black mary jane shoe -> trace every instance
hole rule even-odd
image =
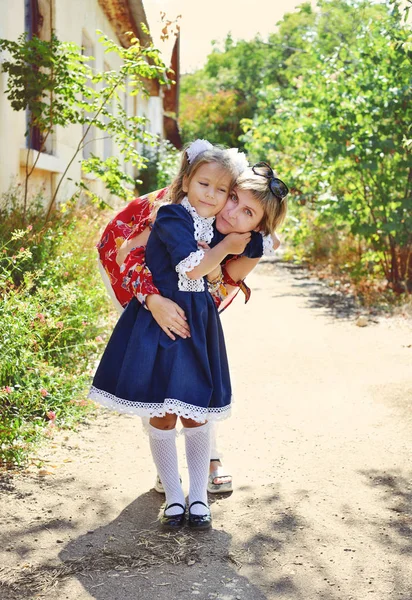
[[[184,524],[185,520],[186,508],[185,506],[179,503],[174,503],[167,506],[164,510],[163,514],[160,519],[160,524],[163,529],[170,529],[172,530],[181,528]],[[176,506],[179,507],[184,511],[175,515],[166,515],[165,512],[169,509]]]
[[[205,530],[211,528],[212,519],[210,510],[207,504],[201,501],[196,501],[191,503],[189,507],[189,513],[188,524],[190,528],[201,530]],[[207,509],[207,513],[203,515],[191,514],[191,507],[197,504],[201,504]]]

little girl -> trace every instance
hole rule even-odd
[[[216,307],[205,285],[204,276],[216,268],[227,254],[240,254],[251,237],[249,233],[230,233],[208,252],[198,247],[198,240],[211,243],[214,217],[225,204],[236,175],[232,161],[226,152],[213,148],[197,154],[195,148],[184,154],[180,171],[169,191],[172,203],[160,207],[146,248],[146,259],[156,286],[163,295],[179,304],[185,312],[191,332],[191,337],[172,340],[157,326],[149,311],[144,310],[134,297],[117,323],[95,375],[90,393],[91,398],[114,408],[127,407],[130,412],[150,418],[149,435],[152,454],[166,493],[166,507],[160,522],[167,528],[182,526],[185,516],[185,500],[179,477],[175,439],[177,416],[181,418],[184,428],[186,451],[190,482],[189,495],[189,527],[201,529],[211,527],[211,516],[207,501],[207,484],[210,450],[209,420],[229,417],[231,398],[231,387],[223,333]]]
[[[153,283],[150,272],[145,265],[144,243],[145,233],[152,220],[153,203],[164,199],[167,193],[166,189],[135,200],[127,205],[107,226],[98,245],[100,264],[105,269],[102,274],[106,277],[108,289],[117,305],[127,305],[133,295],[140,301],[147,301],[155,321],[171,339],[175,339],[174,334],[186,337],[189,333],[182,309],[172,301],[159,295],[159,291]],[[217,242],[232,224],[232,231],[245,232],[253,229],[262,232],[249,243],[250,248],[246,256],[259,258],[263,253],[271,255],[280,243],[274,231],[286,214],[286,203],[283,199],[287,192],[286,186],[272,191],[270,185],[278,182],[270,168],[264,166],[247,169],[247,162],[238,155],[237,165],[242,172],[236,183],[234,191],[217,217],[213,242]],[[207,489],[211,493],[220,493],[232,490],[232,479],[221,465],[219,452],[216,447],[216,436],[212,433],[210,472]],[[236,286],[258,262],[242,258],[227,265],[224,279],[226,284],[235,281]],[[119,266],[123,261],[119,259],[125,239],[138,239],[138,247],[132,249],[125,263]],[[159,492],[163,490],[158,476],[155,488]],[[219,297],[215,294],[214,299],[218,305]],[[199,140],[193,144],[207,143]]]

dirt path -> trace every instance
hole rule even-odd
[[[265,262],[249,280],[253,290],[251,302],[245,307],[238,300],[223,316],[236,397],[233,417],[219,428],[226,463],[232,469],[236,490],[230,497],[212,498],[213,531],[194,536],[184,529],[179,535],[160,534],[155,523],[162,499],[152,488],[155,473],[149,457],[148,444],[137,419],[106,412],[74,434],[60,433],[51,447],[43,451],[45,475],[26,474],[2,481],[0,595],[3,600],[46,597],[58,600],[185,600],[191,598],[225,600],[318,600],[412,600],[412,326],[408,320],[379,318],[364,328],[355,326],[355,314],[348,305],[331,296],[329,288],[306,278],[304,273]],[[187,472],[182,468],[183,481],[187,487]],[[182,439],[177,440],[183,455]]]

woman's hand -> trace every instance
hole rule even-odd
[[[180,307],[178,304],[169,299],[157,294],[152,294],[147,296],[146,300],[146,304],[156,322],[169,338],[176,340],[174,334],[178,335],[184,339],[190,336],[190,329],[187,323],[184,311]]]

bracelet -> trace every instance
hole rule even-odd
[[[223,275],[222,271],[221,269],[219,275],[215,278],[211,280],[207,279],[208,289],[211,294],[221,293],[223,288],[225,292],[226,290],[224,286]]]
[[[221,269],[220,270],[218,276],[213,279],[207,279],[208,283],[208,285],[214,286],[223,282],[223,273]]]
[[[214,283],[208,282],[208,289],[211,294],[213,294],[219,291],[222,286],[224,289],[223,280],[219,280]]]

